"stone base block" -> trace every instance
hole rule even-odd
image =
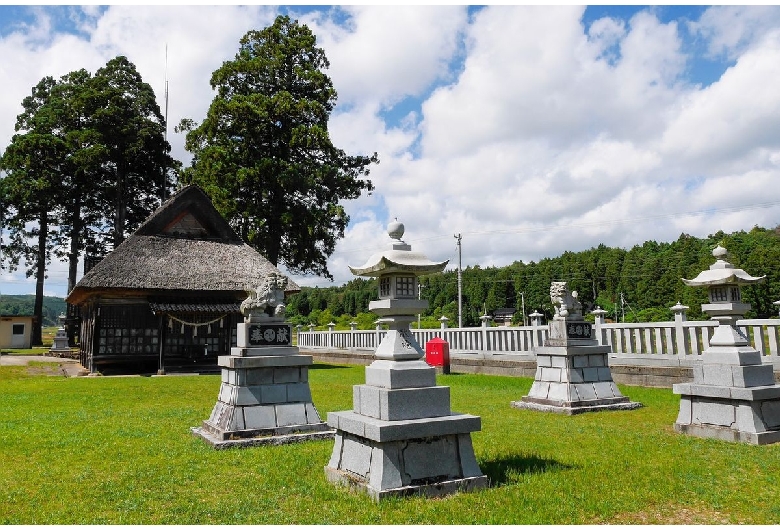
[[[446,416],[394,421],[382,420],[361,415],[351,411],[328,412],[328,424],[337,430],[376,442],[389,442],[423,438],[438,437],[477,431],[481,430],[481,417],[453,412]]]
[[[450,396],[449,387],[443,386],[432,386],[424,388],[399,388],[395,389],[378,387],[367,385],[354,385],[353,390],[353,409],[355,413],[383,420],[391,421],[446,416],[450,415]]]
[[[702,424],[687,424],[675,423],[674,428],[676,432],[702,438],[708,438],[722,440],[732,442],[740,442],[755,445],[765,445],[780,442],[780,430],[759,432],[754,433],[741,431],[726,427],[714,425]]]
[[[376,501],[389,497],[398,497],[414,495],[419,495],[429,497],[441,497],[458,492],[467,492],[488,487],[488,480],[486,476],[474,477],[444,481],[430,484],[410,486],[384,490],[376,490],[367,483],[359,480],[352,474],[326,466],[325,471],[327,479],[331,482],[345,486],[352,490],[367,494]]]
[[[511,402],[510,405],[515,408],[546,412],[551,412],[569,415],[610,410],[632,410],[642,407],[642,404],[637,402],[630,402],[626,397],[620,398],[573,402],[564,402],[549,400],[542,400],[525,397],[520,401]]]
[[[337,429],[332,457],[325,469],[328,480],[362,490],[376,500],[387,496],[417,494],[432,496],[444,495],[460,490],[470,490],[487,486],[487,478],[480,470],[473,452],[470,433],[466,432],[436,436],[412,438],[380,442]]]
[[[332,437],[334,432],[320,417],[313,403],[308,380],[308,367],[312,362],[312,357],[303,355],[264,355],[246,357],[220,356],[218,360],[222,370],[222,380],[217,401],[208,419],[204,421],[201,427],[193,428],[193,432],[201,436],[215,447],[289,443],[306,440]],[[266,348],[266,350],[279,350],[284,348]]]
[[[377,360],[366,368],[366,384],[372,386],[391,389],[431,387],[436,385],[436,370],[428,365],[423,361],[399,361]]]
[[[723,387],[749,388],[753,387],[774,385],[774,373],[771,365],[744,365],[714,364],[704,362],[696,364],[693,370],[694,377],[693,384],[708,385]]]
[[[531,400],[557,402],[561,404],[583,402],[587,404],[596,401],[610,402],[616,400],[626,400],[613,381],[585,382],[579,383],[534,381],[527,397]]]
[[[216,449],[224,449],[236,447],[241,447],[267,445],[280,445],[315,440],[332,439],[336,431],[327,429],[327,424],[320,424],[316,426],[308,425],[302,427],[319,427],[318,430],[307,431],[301,432],[286,428],[280,429],[275,429],[273,434],[260,435],[251,437],[232,439],[224,439],[220,436],[203,427],[194,427],[190,429],[193,434],[202,438]],[[322,425],[325,429],[319,429]]]
[[[694,436],[761,445],[780,442],[780,399],[733,399],[729,397],[733,390],[748,390],[759,391],[759,395],[767,393],[756,389],[737,389],[726,387],[713,387],[687,384],[689,385],[675,385],[675,393],[679,390],[700,391],[695,393],[682,393],[678,417],[674,427],[676,431]],[[776,387],[764,387],[764,389],[776,390]]]
[[[293,426],[323,424],[316,409],[312,403],[282,403],[262,405],[239,406],[221,401],[217,401],[209,419],[203,423],[210,425],[214,432],[233,433],[248,431],[258,431]]]

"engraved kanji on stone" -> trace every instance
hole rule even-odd
[[[255,342],[260,342],[263,338],[262,330],[258,327],[256,327],[252,329],[252,330],[250,338],[251,341],[257,343]]]
[[[276,333],[276,339],[278,343],[286,343],[289,341],[288,334],[288,330],[284,328],[280,328]]]

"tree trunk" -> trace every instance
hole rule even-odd
[[[76,284],[78,262],[80,250],[83,225],[81,218],[81,196],[76,197],[76,201],[70,214],[71,219],[70,250],[68,256],[69,264],[67,293],[70,293]]]
[[[272,265],[278,266],[282,234],[281,213],[282,209],[279,194],[275,182],[269,191],[268,206],[266,212],[265,220],[267,227],[267,232],[268,236],[266,240],[265,251],[265,256]]]
[[[123,164],[118,164],[117,169],[116,197],[115,206],[115,218],[113,240],[113,248],[116,249],[124,240],[124,230],[126,222],[126,214],[127,202],[124,188],[126,173]]]
[[[48,216],[47,212],[41,212],[39,223],[38,250],[35,277],[36,275],[36,295],[34,305],[34,315],[31,340],[31,346],[42,346],[42,330],[43,308],[44,285],[46,269],[46,245],[48,234]]]
[[[70,250],[68,255],[69,265],[67,291],[68,295],[75,286],[76,282],[78,262],[82,239],[83,222],[81,220],[81,197],[77,196],[70,215],[71,219]],[[76,320],[73,316],[75,311],[69,304],[67,310],[66,330],[68,338],[68,344],[74,347],[77,330],[76,327]]]

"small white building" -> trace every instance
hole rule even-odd
[[[31,339],[33,316],[17,315],[0,315],[0,348],[7,349],[27,349],[31,348]]]

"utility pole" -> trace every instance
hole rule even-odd
[[[522,307],[523,325],[524,326],[526,326],[527,325],[526,320],[525,305],[524,298],[524,292],[521,292]]]
[[[625,313],[624,309],[625,303],[624,297],[622,291],[620,294],[621,310],[622,323],[623,322],[625,322]]]
[[[418,283],[418,300],[421,300],[421,293],[423,286],[422,284]],[[421,327],[421,313],[418,313],[417,329],[419,330]]]
[[[461,233],[453,236],[457,239],[458,257],[458,268],[457,273],[458,295],[458,328],[462,328],[462,259],[462,252],[461,241],[462,237]]]

